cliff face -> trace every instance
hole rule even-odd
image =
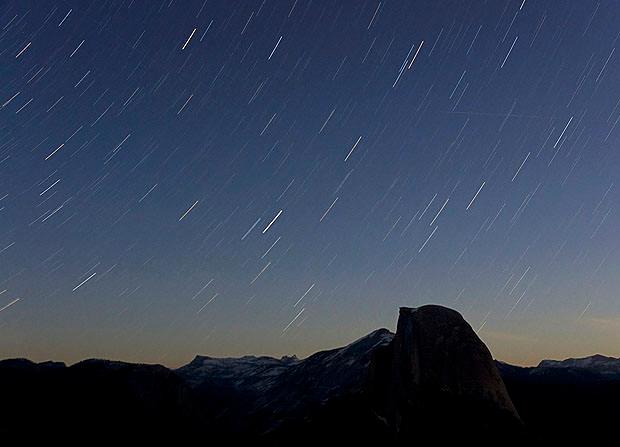
[[[377,412],[398,438],[409,438],[414,432],[418,435],[426,433],[435,437],[466,437],[470,434],[497,433],[508,429],[513,432],[521,426],[519,417],[489,351],[470,326],[458,312],[441,306],[429,305],[418,308],[401,308],[395,337],[390,345],[377,350],[370,372],[369,390]]]

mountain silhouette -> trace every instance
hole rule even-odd
[[[396,333],[392,343],[386,346],[378,353],[375,365],[372,389],[377,402],[376,411],[383,416],[398,440],[405,443],[413,437],[436,440],[469,439],[473,440],[509,432],[515,436],[523,434],[520,419],[489,351],[470,326],[458,312],[441,306],[428,305],[418,308],[401,308]],[[452,430],[444,430],[447,425]]]
[[[610,399],[620,397],[620,376],[615,373],[619,360],[596,355],[592,358],[542,362],[537,368],[522,368],[494,361],[486,346],[458,312],[441,306],[431,305],[400,309],[396,333],[380,328],[344,347],[318,352],[304,359],[247,356],[239,358],[216,358],[200,356],[175,371],[164,367],[94,359],[68,366],[55,362],[34,363],[23,359],[0,360],[0,439],[22,441],[82,441],[86,439],[113,442],[124,440],[171,442],[192,441],[240,443],[259,445],[311,445],[320,444],[394,445],[459,442],[512,444],[529,440],[559,440],[567,436],[561,422],[582,420],[581,432],[605,434],[604,428],[612,429],[617,411]]]

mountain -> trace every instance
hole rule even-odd
[[[587,359],[570,359],[563,362],[545,361],[535,368],[523,368],[494,361],[486,346],[458,312],[441,306],[430,305],[417,308],[400,308],[396,334],[381,328],[343,347],[315,353],[307,358],[251,356],[236,358],[198,356],[185,366],[173,371],[160,365],[148,365],[92,359],[69,366],[55,362],[35,363],[22,359],[0,360],[0,438],[22,442],[96,439],[102,441],[135,440],[139,442],[189,442],[267,445],[335,445],[394,445],[463,442],[514,444],[528,439],[561,440],[565,420],[584,431],[601,428],[600,420],[611,429],[617,412],[610,399],[620,397],[613,371],[618,359],[597,356]],[[603,419],[588,418],[586,411]],[[579,417],[586,425],[577,425]]]
[[[377,413],[383,416],[398,440],[406,441],[412,437],[441,441],[490,438],[501,433],[511,433],[515,436],[522,434],[521,421],[489,351],[470,326],[457,311],[439,306],[429,305],[418,308],[401,308],[396,333],[393,342],[378,353],[374,368],[374,382],[371,388],[375,397]],[[452,430],[444,430],[447,425]]]
[[[379,329],[344,347],[316,353],[301,361],[294,357],[275,358],[250,356],[220,359],[198,356],[191,362],[175,371],[192,389],[202,402],[208,402],[212,419],[217,421],[218,428],[224,432],[230,432],[241,440],[259,438],[280,439],[302,420],[308,422],[309,415],[315,413],[326,403],[340,398],[344,395],[360,392],[364,385],[372,354],[375,349],[390,342],[394,336],[386,329]]]
[[[221,427],[230,424],[230,430],[278,444],[301,434],[306,442],[327,438],[345,442],[390,439],[396,444],[412,439],[450,439],[457,433],[459,438],[474,437],[482,431],[489,436],[508,430],[518,434],[522,432],[520,420],[488,350],[465,320],[455,311],[439,306],[424,306],[416,309],[401,307],[396,334],[380,329],[344,347],[317,353],[303,360],[294,358],[244,357],[237,359],[219,359],[199,357],[177,371],[204,401],[234,401],[235,405],[226,405],[226,415],[214,414]],[[437,431],[439,426],[454,426],[454,431]]]
[[[564,360],[545,360],[541,361],[535,371],[541,372],[548,369],[565,370],[577,370],[594,374],[600,375],[601,379],[610,378],[620,378],[620,358],[609,357],[598,354],[592,356],[581,358],[572,358]]]
[[[620,415],[618,404],[620,400],[620,359],[598,355],[588,357],[563,360],[542,360],[537,367],[520,367],[500,362],[496,362],[511,397],[524,423],[538,440],[555,444],[582,442],[587,444],[607,442],[617,437],[615,428]]]
[[[192,433],[204,421],[190,390],[176,373],[160,365],[144,365],[93,359],[84,361],[68,367],[61,363],[46,362],[38,364],[22,359],[0,361],[0,393],[2,400],[0,407],[0,439],[17,440],[26,443],[44,440],[57,440],[79,442],[86,436],[90,438],[95,435],[98,440],[112,440],[119,436],[141,437],[153,439],[169,435],[173,432]]]

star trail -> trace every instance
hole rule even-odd
[[[355,1],[305,0],[17,1],[0,3],[0,355],[72,361],[95,356],[178,365],[195,355],[305,354],[341,344],[381,326],[393,329],[396,307],[438,303],[461,310],[498,358],[523,363],[596,352],[620,356],[620,306],[618,189],[620,130],[620,4],[601,1]]]

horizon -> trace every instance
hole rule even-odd
[[[220,354],[216,355],[207,352],[203,353],[196,353],[184,360],[178,360],[172,363],[153,361],[146,359],[139,360],[128,358],[112,358],[104,356],[88,356],[70,360],[62,359],[44,358],[9,357],[0,359],[0,361],[23,358],[38,363],[49,361],[56,362],[61,362],[69,366],[88,360],[94,359],[99,360],[117,361],[138,364],[158,364],[166,367],[170,369],[175,369],[184,366],[188,364],[197,357],[226,358],[239,358],[247,356],[252,357],[265,357],[280,358],[293,356],[300,360],[304,360],[316,353],[344,347],[355,342],[376,331],[382,330],[386,330],[394,334],[397,326],[394,323],[394,328],[383,327],[379,327],[355,338],[332,346],[318,347],[314,350],[300,354],[293,352],[288,353],[250,352],[241,352],[231,355]],[[580,354],[574,355],[560,355],[542,357],[536,360],[524,361],[519,361],[518,359],[510,360],[496,356],[493,351],[492,347],[482,334],[472,327],[477,334],[489,349],[494,359],[508,364],[523,367],[535,367],[541,362],[545,360],[561,360],[585,358],[600,355],[607,357],[620,359],[620,354],[615,353],[595,352],[589,352],[584,351]]]
[[[264,353],[302,356],[347,343],[379,327],[393,327],[398,307],[433,302],[458,310],[499,360],[518,365],[601,353],[620,358],[619,248],[620,100],[620,10],[614,3],[510,0],[505,2],[420,0],[415,2],[355,1],[148,1],[126,2],[9,0],[0,9],[0,358],[86,359],[90,356],[177,365],[197,353],[214,356]]]

